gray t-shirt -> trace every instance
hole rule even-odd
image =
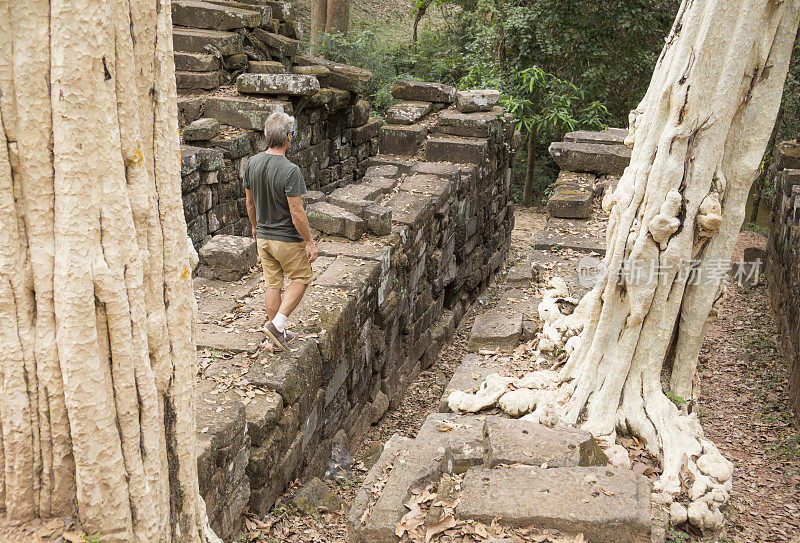
[[[298,166],[294,164],[282,155],[271,155],[263,152],[251,157],[247,162],[243,184],[244,188],[251,190],[256,209],[257,221],[257,238],[300,243],[303,239],[292,222],[287,197],[301,196],[307,192],[303,177]]]

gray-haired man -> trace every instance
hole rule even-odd
[[[306,186],[299,168],[284,156],[295,132],[295,119],[282,112],[275,112],[267,118],[264,129],[268,150],[250,157],[246,167],[243,184],[245,190],[248,215],[262,264],[266,286],[265,303],[269,321],[263,330],[278,350],[286,350],[293,335],[286,330],[286,322],[291,313],[298,305],[312,279],[311,263],[316,259],[318,251],[312,238],[306,214],[302,204],[301,196],[306,193]],[[281,296],[285,274],[292,281]]]

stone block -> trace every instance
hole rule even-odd
[[[172,24],[178,26],[217,30],[234,30],[240,28],[252,28],[261,24],[261,14],[257,11],[224,6],[197,0],[175,0],[171,3],[172,9]]]
[[[288,74],[264,74],[244,73],[239,75],[236,81],[237,89],[242,94],[283,95],[298,96],[312,96],[320,90],[319,80],[311,76]]]
[[[339,513],[344,507],[344,502],[334,493],[319,478],[315,477],[305,483],[302,487],[292,499],[292,504],[302,513],[309,515],[313,515],[323,512]]]
[[[219,59],[211,54],[197,53],[189,53],[177,51],[174,53],[175,67],[176,71],[191,72],[211,72],[218,71],[220,67]]]
[[[393,222],[417,228],[421,227],[424,222],[432,216],[434,208],[434,199],[429,196],[400,191],[393,195],[384,205],[392,209],[393,213]]]
[[[573,536],[580,533],[589,541],[603,543],[629,542],[634,543],[649,543],[651,527],[650,483],[648,479],[627,469],[580,467],[545,469],[529,466],[513,466],[501,469],[471,468],[462,482],[462,497],[455,511],[456,519],[470,519],[488,524],[498,517],[502,517],[501,524],[523,527],[532,526],[541,529],[554,529]]]
[[[503,109],[496,108],[490,112],[463,113],[463,112],[449,110],[443,111],[439,114],[437,130],[446,134],[463,137],[492,138],[499,139],[502,129],[502,117]]]
[[[372,490],[378,482],[384,480],[386,471],[391,472],[396,462],[407,456],[413,444],[414,440],[394,433],[383,447],[378,459],[374,462],[357,493],[347,516],[348,542],[364,542],[360,535],[364,525],[362,518],[373,500]]]
[[[218,88],[222,81],[220,71],[204,72],[188,72],[176,71],[175,75],[177,88],[181,90],[210,90]]]
[[[431,111],[432,107],[430,102],[400,101],[389,108],[386,114],[386,119],[388,123],[393,124],[410,125],[416,123],[424,117]]]
[[[592,143],[566,142],[553,142],[548,151],[560,169],[575,172],[589,172],[600,174],[622,175],[630,161],[631,150],[623,145],[611,145]]]
[[[370,71],[316,57],[309,55],[298,55],[291,58],[293,63],[299,65],[319,65],[327,67],[330,71],[326,83],[328,86],[352,92],[355,94],[362,95],[368,91],[373,75]]]
[[[348,125],[351,127],[355,127],[363,125],[369,120],[370,108],[370,103],[365,100],[358,100],[348,112]]]
[[[303,195],[302,200],[306,206],[317,202],[324,202],[326,199],[326,195],[319,191],[309,191]]]
[[[308,107],[324,107],[329,113],[341,110],[349,104],[350,98],[350,94],[346,91],[330,88],[321,88],[319,92],[309,98]]]
[[[287,102],[273,101],[257,101],[238,97],[221,96],[206,98],[204,113],[207,117],[213,117],[223,124],[243,129],[263,131],[265,121],[268,116],[275,112],[281,111],[291,114],[291,104]]]
[[[380,236],[388,235],[391,233],[392,219],[392,209],[378,205],[372,205],[364,209],[364,219],[368,230],[374,234]]]
[[[238,33],[194,28],[176,28],[173,28],[173,39],[174,49],[177,51],[193,53],[202,53],[209,54],[212,50],[206,47],[210,45],[224,56],[228,56],[244,52],[242,36]]]
[[[282,416],[283,412],[283,399],[281,395],[274,391],[259,391],[245,406],[248,432],[251,439],[252,446],[256,448],[261,446]]]
[[[361,126],[352,129],[350,141],[352,146],[357,146],[369,141],[378,136],[383,125],[383,121],[379,119],[370,119],[369,121]]]
[[[274,18],[280,21],[287,21],[294,18],[293,8],[291,3],[274,0],[245,0],[249,3],[265,4],[271,8]]]
[[[490,469],[499,465],[522,464],[536,466],[547,464],[547,468],[586,466],[607,466],[608,460],[597,442],[589,432],[573,428],[549,428],[533,422],[490,415],[485,421],[484,466]]]
[[[346,210],[332,204],[325,202],[318,202],[308,206],[307,211],[310,227],[328,234],[342,236],[352,240],[360,239],[364,232],[364,222],[361,218]]]
[[[530,261],[523,261],[515,264],[510,268],[506,276],[506,283],[510,286],[530,287],[533,278],[532,271],[532,265]]]
[[[603,131],[589,131],[583,130],[566,133],[563,139],[564,141],[613,145],[623,145],[625,139],[628,134],[628,129],[611,128]]]
[[[428,161],[473,164],[481,166],[485,164],[487,160],[488,143],[484,140],[470,139],[451,137],[430,137],[426,144],[426,158]]]
[[[452,197],[453,193],[454,184],[447,179],[432,175],[422,174],[413,174],[402,181],[399,185],[400,190],[422,195],[430,196],[434,198],[436,208],[439,209]]]
[[[427,128],[423,125],[412,125],[408,126],[400,125],[384,125],[380,131],[379,148],[381,154],[412,156],[416,155],[427,133]]]
[[[281,62],[275,61],[254,61],[252,60],[248,62],[248,67],[247,71],[251,73],[270,74],[282,74],[287,73],[286,68]]]
[[[322,363],[320,358],[320,354],[315,342],[295,339],[291,345],[291,352],[269,353],[262,354],[263,358],[252,365],[246,376],[253,385],[271,388],[281,395],[285,406],[291,405],[308,396],[311,390],[316,390],[320,384]]]
[[[201,118],[192,122],[183,129],[183,137],[186,142],[210,140],[218,135],[220,131],[220,124],[216,119],[210,118]]]
[[[225,58],[224,63],[226,70],[230,71],[245,70],[248,66],[249,60],[247,54],[243,53],[239,53]]]
[[[203,277],[228,281],[236,281],[249,271],[256,263],[257,253],[255,241],[251,238],[245,237],[221,235],[215,236],[199,250],[200,266],[199,274]]]
[[[456,106],[459,111],[466,113],[485,111],[491,111],[498,102],[501,93],[497,90],[491,89],[482,89],[478,90],[465,90],[456,92]]]
[[[184,97],[178,97],[178,107],[181,125],[192,122],[200,116],[203,105],[202,99],[194,97],[190,98]]]
[[[551,217],[576,219],[587,219],[592,216],[594,196],[594,190],[590,187],[579,187],[559,186],[557,185],[553,194],[548,201],[547,208]]]
[[[392,96],[399,100],[431,102],[447,103],[451,103],[455,100],[456,92],[455,87],[438,83],[425,82],[405,80],[395,81],[392,91]]]
[[[487,312],[476,317],[468,342],[468,351],[475,352],[484,349],[493,350],[497,349],[502,352],[509,352],[517,347],[522,330],[522,315],[518,313],[494,312]]]
[[[300,41],[275,33],[268,32],[260,28],[256,28],[253,32],[255,37],[266,45],[274,55],[282,58],[291,56],[296,54],[300,48]]]

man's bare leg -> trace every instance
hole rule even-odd
[[[292,281],[284,291],[278,312],[287,317],[296,309],[303,297],[308,285]]]
[[[282,300],[281,297],[281,289],[267,288],[265,291],[265,304],[268,317],[271,322],[274,319],[280,308]]]

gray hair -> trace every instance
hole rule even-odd
[[[264,126],[264,133],[268,148],[280,148],[285,145],[287,136],[295,127],[295,118],[282,111],[278,111],[271,114],[266,120]]]

